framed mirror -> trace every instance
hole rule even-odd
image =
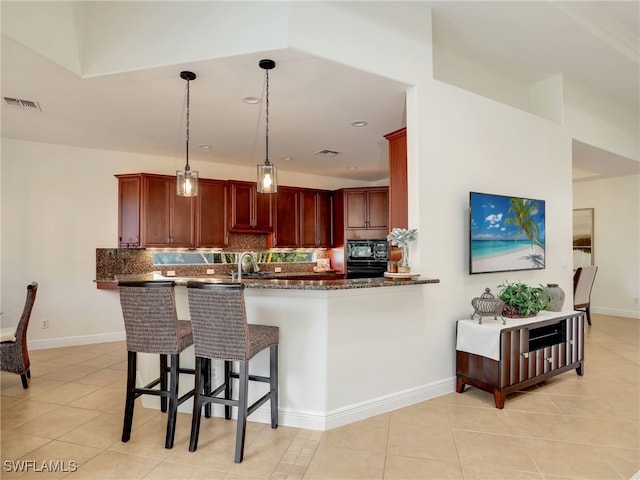
[[[573,266],[574,270],[579,267],[594,265],[594,235],[593,231],[594,219],[594,208],[573,209]]]

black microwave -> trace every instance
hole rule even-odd
[[[386,261],[388,254],[388,242],[384,239],[379,240],[347,240],[347,261],[354,261],[365,260],[369,261],[373,260],[380,261]]]

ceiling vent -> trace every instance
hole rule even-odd
[[[5,104],[10,107],[17,108],[24,110],[35,111],[42,111],[39,102],[35,101],[5,97],[4,98]]]
[[[315,153],[315,155],[318,155],[328,157],[333,157],[339,154],[340,152],[327,149],[323,149]]]

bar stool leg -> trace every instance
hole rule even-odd
[[[203,364],[204,372],[204,382],[203,391],[204,395],[209,395],[212,390],[211,385],[212,362],[211,359],[207,359]],[[212,406],[210,402],[205,402],[205,417],[210,419],[212,412]],[[198,371],[196,368],[196,372]]]
[[[194,452],[197,448],[199,434],[202,406],[202,386],[204,382],[203,373],[206,368],[205,363],[210,361],[209,359],[205,359],[201,357],[196,356],[195,361],[195,388],[193,402],[192,422],[190,440],[189,451]],[[207,395],[210,392],[206,392]]]
[[[246,432],[246,424],[248,413],[248,392],[249,372],[248,361],[239,361],[239,395],[238,402],[237,425],[236,439],[235,458],[235,463],[239,463],[243,460],[245,436]]]
[[[177,414],[178,402],[179,369],[179,354],[171,354],[169,397],[169,410],[167,422],[167,426],[165,448],[169,449],[173,447],[175,432]]]
[[[224,375],[225,393],[224,398],[228,400],[232,399],[232,383],[231,374],[232,362],[225,359],[224,364]],[[232,406],[225,406],[225,419],[230,420],[232,417]]]
[[[160,390],[167,391],[168,389],[167,374],[168,376],[167,359],[167,355],[164,354],[160,354]],[[167,397],[162,395],[160,400],[161,404],[161,412],[167,412]]]
[[[271,399],[270,397],[271,417],[271,426],[274,430],[278,425],[278,398],[279,394],[278,389],[278,344],[270,346],[270,391]]]
[[[127,383],[125,409],[123,430],[122,437],[122,442],[126,442],[130,440],[133,417],[135,401],[135,395],[134,391],[137,367],[137,352],[128,351]]]

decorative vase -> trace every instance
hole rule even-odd
[[[565,297],[565,292],[560,288],[558,284],[547,284],[547,286],[543,288],[543,293],[549,296],[550,300],[546,310],[551,311],[561,311],[564,303]]]
[[[398,273],[410,273],[409,256],[409,252],[408,245],[400,245],[402,256],[398,264]]]

